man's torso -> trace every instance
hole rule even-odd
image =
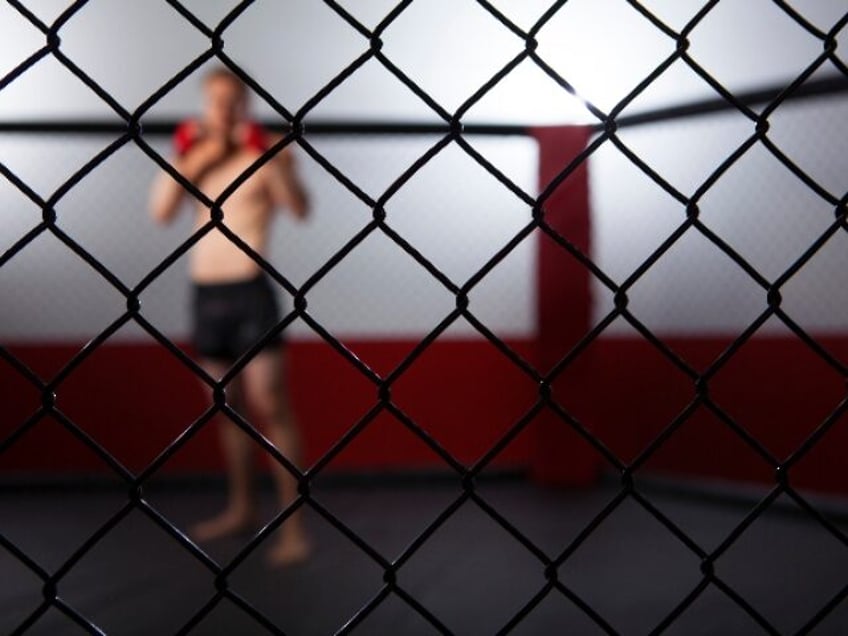
[[[224,225],[255,251],[264,255],[273,209],[267,186],[261,168],[237,187],[222,204]],[[217,283],[248,280],[257,276],[261,269],[245,252],[218,229],[214,228],[203,237],[191,250],[190,275],[195,283]],[[257,151],[242,151],[210,171],[198,185],[199,189],[213,201],[220,195],[260,156]],[[197,204],[195,230],[201,227],[210,221],[210,212],[203,204]]]

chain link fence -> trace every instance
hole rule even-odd
[[[516,199],[460,149],[448,149],[427,165],[392,201],[393,226],[453,280],[466,280],[531,217],[530,207]],[[158,168],[140,151],[129,145],[114,154],[56,205],[63,229],[127,284],[134,285],[193,231],[187,213],[171,228],[154,227],[143,207]],[[389,240],[375,234],[310,292],[310,311],[331,333],[357,336],[410,338],[437,323],[453,303],[451,294],[422,270]],[[83,340],[93,337],[118,314],[123,298],[89,276],[89,268],[70,254],[64,245],[44,235],[4,268],[0,292],[12,301],[0,307],[0,338],[53,341],[68,338]],[[270,235],[268,258],[299,287],[370,218],[371,210],[318,165],[299,156],[298,171],[310,193],[316,219],[301,228],[284,215],[277,220]],[[310,138],[323,155],[371,196],[378,196],[418,154],[439,140],[432,135],[331,135]],[[73,166],[97,154],[110,138],[103,134],[37,135],[6,133],[0,141],[0,155],[6,165],[38,192],[53,190],[66,179]],[[509,336],[528,335],[532,324],[534,246],[528,240],[497,270],[497,285],[480,285],[474,299],[479,315],[493,330]],[[177,343],[187,341],[189,321],[185,299],[190,292],[183,262],[159,276],[145,293],[144,316]],[[504,138],[474,138],[475,147],[506,170],[528,191],[534,191],[538,164],[535,143],[527,137],[514,135]],[[0,193],[4,249],[35,224],[41,212],[16,188],[3,188]],[[144,336],[144,330],[131,321],[112,340],[134,341]],[[316,333],[297,320],[286,333],[298,339],[316,339]],[[151,145],[165,157],[170,154],[167,138],[151,135]],[[457,322],[448,331],[456,337],[474,331]],[[283,306],[291,306],[294,298],[280,289]],[[362,280],[375,281],[366,287],[355,283]]]
[[[109,112],[108,143],[95,142],[63,155],[63,176],[50,181],[40,173],[24,174],[3,162],[0,171],[17,201],[2,211],[4,223],[15,227],[15,239],[1,246],[0,271],[5,275],[49,237],[107,287],[115,311],[100,324],[85,326],[97,332],[57,374],[43,378],[3,346],[0,358],[41,395],[41,406],[0,440],[0,457],[46,418],[52,418],[91,449],[123,484],[127,494],[124,504],[57,569],[48,569],[2,534],[0,547],[41,580],[43,599],[14,630],[23,634],[49,611],[59,611],[87,633],[102,633],[96,624],[62,595],[62,585],[74,567],[131,513],[140,512],[160,527],[206,570],[215,590],[179,632],[188,633],[227,600],[272,634],[284,632],[228,584],[248,556],[298,508],[308,508],[338,530],[382,572],[382,589],[345,621],[339,632],[351,632],[388,598],[404,603],[439,633],[451,633],[447,623],[400,585],[397,573],[463,507],[476,506],[538,561],[538,585],[527,602],[501,629],[502,634],[516,629],[549,595],[561,595],[606,634],[617,630],[560,575],[563,566],[611,513],[628,501],[653,517],[700,563],[699,581],[652,631],[665,632],[707,590],[718,590],[768,633],[779,633],[775,626],[716,572],[722,557],[779,497],[789,497],[840,544],[848,548],[847,535],[792,486],[792,471],[848,409],[845,398],[787,458],[775,457],[712,399],[709,384],[765,323],[780,323],[844,379],[847,366],[808,331],[783,302],[791,283],[848,231],[844,172],[821,175],[815,167],[816,153],[801,162],[773,127],[821,69],[834,72],[836,89],[843,90],[848,71],[836,45],[848,22],[848,12],[823,29],[809,21],[800,9],[780,0],[768,6],[794,22],[819,52],[785,87],[754,102],[723,86],[689,51],[690,38],[723,2],[706,2],[673,29],[652,11],[649,2],[621,2],[640,15],[644,26],[676,45],[672,53],[638,79],[632,92],[609,108],[582,101],[598,132],[583,153],[538,195],[500,169],[485,150],[468,142],[473,129],[462,122],[467,112],[520,66],[530,66],[546,75],[559,92],[577,95],[570,79],[547,60],[537,44],[546,26],[569,10],[566,0],[551,3],[523,27],[493,2],[478,0],[479,7],[519,45],[520,51],[454,108],[446,108],[415,76],[407,75],[382,48],[395,22],[423,3],[407,0],[389,7],[370,28],[338,1],[324,1],[351,36],[367,47],[293,112],[227,53],[226,39],[255,3],[242,1],[213,25],[176,0],[167,0],[175,19],[191,27],[204,50],[132,110],[89,75],[63,49],[61,36],[88,2],[74,1],[49,25],[21,1],[9,0],[8,6],[40,31],[46,43],[6,72],[0,82],[0,91],[8,90],[43,59],[63,65]],[[210,200],[173,168],[145,115],[206,63],[216,60],[234,71],[284,123],[284,136],[247,171],[253,172],[288,145],[310,158],[333,187],[358,200],[361,213],[330,252],[301,279],[251,254],[290,299],[289,310],[275,332],[297,323],[334,348],[375,390],[373,409],[310,468],[297,469],[227,404],[224,387],[274,333],[267,334],[217,382],[167,336],[148,312],[148,296],[179,267],[179,262],[205,231],[221,231],[243,247],[218,213],[222,200]],[[127,325],[150,336],[213,390],[214,403],[144,469],[131,472],[56,406],[66,381],[91,354]],[[230,560],[220,564],[195,544],[145,498],[144,488],[164,464],[220,413],[225,414],[299,480],[299,498],[261,530]],[[312,493],[312,481],[381,411],[392,414],[439,455],[461,485],[461,491],[398,556],[390,558],[373,547]],[[474,326],[539,387],[536,402],[475,464],[465,466],[392,402],[392,387],[440,335],[463,321]],[[475,480],[514,436],[542,410],[551,410],[589,442],[621,479],[618,492],[569,544],[554,552],[542,550],[478,491]],[[689,378],[696,391],[691,403],[632,461],[623,462],[559,403],[551,384],[615,323],[634,330]],[[774,486],[715,549],[707,550],[653,504],[638,486],[638,472],[698,407],[709,410],[774,469]],[[551,369],[536,369],[485,326],[493,320],[468,300],[476,287],[530,235],[549,235],[593,274],[599,295],[609,298],[596,306],[593,328]],[[452,297],[438,323],[391,373],[380,375],[361,361],[314,311],[315,291],[372,239],[379,237]],[[658,246],[617,270],[580,251],[546,221],[546,202],[558,184],[598,153],[614,151],[674,203],[676,219]],[[410,240],[387,210],[442,153],[456,153],[487,173],[528,211],[487,263],[439,262]],[[646,317],[654,298],[643,307],[629,298],[680,243],[695,239],[721,253],[756,296],[748,303],[737,338],[709,365],[699,371],[670,347]],[[62,215],[83,180],[144,180],[133,170],[110,174],[115,159],[126,153],[141,154],[150,165],[166,171],[211,212],[204,228],[174,240],[167,254],[130,254],[126,261],[87,249],[86,222],[73,232]],[[442,123],[429,127],[421,150],[412,150],[410,166],[386,183],[371,184],[313,136],[308,117],[367,62],[376,62]],[[684,68],[719,95],[719,107],[745,119],[744,133],[699,180],[683,184],[643,157],[644,150],[623,141],[624,110],[670,72]],[[760,192],[749,202],[722,200],[722,185],[746,161],[763,156],[781,165],[780,183],[791,182],[800,206],[823,209],[814,226],[803,224],[803,245],[794,245],[788,262],[772,257],[766,226],[758,221],[753,237],[765,245],[758,251],[724,237],[722,215],[733,204],[740,215],[761,204]],[[810,631],[848,597],[848,583],[806,620],[800,632]],[[844,117],[835,116],[839,128],[819,131],[821,144],[844,128]],[[20,304],[4,298],[3,320]],[[130,265],[144,269],[138,276],[121,269]],[[422,134],[420,129],[400,127],[394,132]],[[835,299],[836,312],[845,310],[843,300]],[[481,222],[469,212],[472,229]],[[444,252],[454,256],[461,243]]]

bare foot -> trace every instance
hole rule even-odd
[[[267,556],[268,563],[272,566],[279,567],[289,566],[305,562],[311,554],[312,550],[311,544],[304,536],[291,534],[283,537],[277,541],[276,545],[272,547]]]
[[[247,533],[255,529],[257,525],[257,519],[255,514],[225,510],[223,513],[209,520],[197,524],[191,528],[190,535],[195,541],[205,542]]]

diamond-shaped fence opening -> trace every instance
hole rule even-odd
[[[533,2],[342,2],[331,0],[292,9],[267,1],[121,3],[79,0],[62,7],[10,0],[0,8],[0,392],[0,468],[6,473],[94,468],[106,478],[31,493],[27,475],[2,484],[0,556],[13,578],[0,586],[0,631],[120,633],[129,614],[146,629],[272,633],[549,633],[552,629],[622,633],[703,629],[799,633],[839,627],[848,591],[840,575],[848,544],[843,500],[818,497],[813,490],[847,493],[835,448],[847,440],[846,155],[847,14],[834,3],[714,0],[699,7],[628,0]],[[212,246],[266,277],[281,311],[213,369],[185,345],[192,320],[183,300],[196,254]],[[158,488],[171,475],[210,468],[209,432],[220,418],[269,464],[283,496],[262,501],[256,526],[212,548],[192,538],[190,512],[210,503],[197,488]],[[242,81],[265,131],[260,151],[216,185],[172,157],[168,139],[211,65],[221,65]],[[256,423],[274,409],[242,402],[238,383],[261,367],[261,351],[279,336],[292,341],[292,406],[315,419],[311,451],[302,457]],[[283,219],[258,239],[238,213],[255,184],[292,157],[316,212],[305,228]],[[267,574],[259,557],[307,517],[319,553],[310,564]],[[716,497],[694,510],[670,481],[680,477],[757,482],[731,512]],[[184,190],[187,213],[167,230],[155,230],[143,210],[156,176]],[[409,497],[366,478],[356,506],[331,484],[335,471],[389,470],[421,490]],[[595,485],[593,491],[517,494],[493,478],[518,472],[544,483]],[[59,547],[47,531],[27,536],[26,518],[45,523],[78,517]],[[84,507],[66,495],[98,489]],[[129,429],[136,419],[156,433]]]

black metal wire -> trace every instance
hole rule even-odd
[[[399,599],[440,633],[451,633],[441,618],[397,583],[398,572],[460,508],[473,504],[540,562],[539,587],[497,633],[511,633],[551,593],[560,593],[606,634],[618,633],[608,621],[560,578],[560,569],[620,505],[629,500],[645,511],[699,561],[702,577],[651,631],[658,634],[670,627],[710,586],[720,591],[769,634],[779,632],[755,607],[715,572],[722,556],[782,494],[846,547],[848,537],[791,485],[791,469],[818,444],[848,410],[847,396],[786,459],[777,458],[710,396],[710,382],[771,317],[782,321],[815,355],[846,379],[848,368],[782,310],[780,290],[837,232],[848,231],[847,194],[830,192],[794,162],[768,137],[769,117],[789,101],[848,91],[848,68],[836,54],[836,37],[848,22],[848,12],[826,32],[813,25],[802,13],[783,0],[772,0],[781,11],[822,44],[823,52],[787,85],[734,94],[689,55],[689,38],[719,2],[708,0],[678,33],[638,1],[626,0],[634,12],[675,44],[675,50],[606,113],[588,101],[537,52],[538,35],[567,2],[556,0],[526,32],[488,0],[477,0],[484,12],[522,42],[524,48],[480,86],[468,88],[468,96],[453,113],[440,104],[383,52],[383,36],[413,0],[399,1],[372,31],[336,1],[324,0],[327,7],[362,38],[366,49],[292,113],[225,53],[226,30],[251,8],[252,0],[241,1],[216,26],[207,25],[178,0],[166,0],[180,18],[209,40],[209,47],[158,88],[131,113],[62,51],[60,32],[88,2],[77,0],[48,26],[18,0],[7,0],[10,7],[44,35],[47,43],[0,78],[0,91],[51,55],[114,112],[116,120],[107,122],[57,121],[0,122],[0,133],[107,135],[113,139],[45,200],[8,167],[0,164],[1,176],[42,211],[42,220],[0,254],[0,268],[48,231],[126,299],[127,309],[50,378],[42,378],[2,345],[0,358],[41,395],[41,406],[0,441],[0,456],[43,420],[50,416],[91,450],[127,488],[127,501],[77,547],[69,558],[51,573],[10,540],[0,534],[0,547],[43,583],[43,598],[14,630],[23,634],[53,607],[90,634],[104,632],[61,597],[61,582],[81,559],[133,511],[138,509],[210,572],[210,597],[177,632],[188,634],[225,600],[272,634],[284,633],[274,622],[229,587],[228,579],[252,552],[301,507],[311,509],[383,570],[383,586],[338,629],[349,634],[391,595]],[[214,402],[136,475],[55,405],[64,381],[117,330],[132,320],[213,390]],[[143,497],[143,487],[172,456],[219,414],[226,416],[299,481],[298,498],[280,511],[228,563],[218,564]],[[295,299],[295,307],[245,353],[222,378],[216,381],[140,313],[140,295],[213,229],[223,233]],[[264,345],[299,318],[375,388],[375,399],[368,411],[309,468],[301,471],[233,409],[226,399],[226,386]],[[57,202],[113,154],[130,143],[135,145],[210,211],[210,220],[164,258],[132,289],[55,223]],[[381,554],[311,493],[311,482],[380,415],[390,415],[426,445],[456,476],[461,491],[395,558]],[[447,328],[462,317],[539,389],[535,402],[502,433],[473,465],[465,466],[392,400],[391,389]],[[308,292],[374,233],[382,233],[455,297],[456,305],[389,373],[378,374],[308,312]],[[288,145],[297,145],[347,191],[372,210],[372,218],[298,288],[227,226],[220,212],[222,204],[256,171]],[[531,421],[547,411],[586,441],[603,462],[622,476],[619,492],[556,554],[547,554],[478,492],[474,481]],[[543,373],[490,330],[469,308],[468,293],[519,245],[536,232],[547,236],[614,295],[616,307]],[[427,163],[449,146],[456,146],[534,212],[532,219],[465,281],[452,280],[390,224],[384,207]],[[551,386],[620,317],[692,383],[692,399],[629,463],[623,460],[554,397]],[[686,234],[698,232],[761,288],[766,309],[700,373],[628,310],[628,291]],[[700,409],[706,409],[774,471],[776,485],[709,553],[641,493],[636,474]],[[145,137],[171,133],[177,122],[145,120],[146,113],[210,59],[226,65],[281,118],[263,124],[285,134],[214,200],[210,200],[150,145]],[[571,241],[546,222],[546,203],[553,192],[603,146],[615,146],[636,168],[684,207],[686,219],[619,284]],[[699,217],[698,203],[734,164],[755,147],[763,147],[813,193],[835,208],[835,221],[778,277],[770,281]],[[465,124],[461,117],[521,64],[533,64],[564,91],[577,98],[596,119],[594,140],[535,197],[524,191],[467,141],[473,135],[528,135],[526,126]],[[737,111],[751,122],[754,130],[690,196],[678,190],[621,140],[616,132],[625,127],[689,117],[726,110]],[[307,135],[350,133],[436,135],[437,140],[374,200],[309,142]],[[438,123],[332,122],[308,119],[308,114],[360,67],[374,59],[434,113]],[[673,66],[685,64],[718,95],[713,99],[637,114],[624,114],[630,104]],[[808,619],[798,633],[808,633],[848,597],[848,584]],[[837,71],[826,79],[811,79],[827,63]]]
[[[373,136],[388,135],[442,135],[450,132],[450,123],[439,123],[328,120],[315,118],[301,122],[303,132],[311,136],[352,134]],[[0,121],[0,133],[37,134],[120,134],[127,130],[122,123],[76,119],[56,120],[41,120]],[[722,98],[709,98],[617,117],[614,122],[617,129],[694,117],[730,110],[734,107]],[[794,101],[841,94],[848,91],[848,77],[838,76],[808,80],[796,88],[788,98]],[[462,134],[469,136],[503,136],[528,134],[527,126],[519,124],[463,123]],[[770,103],[786,89],[782,85],[735,93],[736,99],[742,104],[751,107]],[[160,135],[171,134],[179,123],[176,119],[150,119],[142,122],[143,132],[148,135]],[[274,119],[258,120],[263,127],[276,132],[287,132],[292,128]],[[211,57],[204,55],[196,67],[193,63],[185,76],[174,82],[174,87]],[[604,123],[589,125],[596,132],[604,131]]]

